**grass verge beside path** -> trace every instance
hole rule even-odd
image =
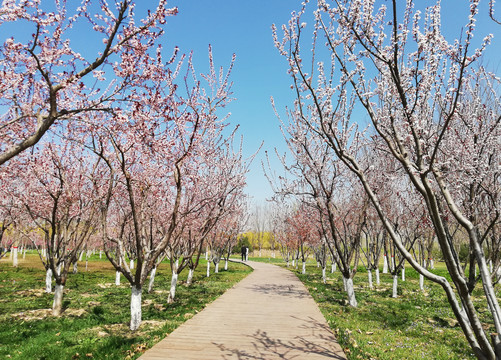
[[[441,287],[425,280],[425,291],[419,290],[418,275],[413,269],[406,268],[406,281],[402,282],[399,275],[398,298],[392,298],[392,277],[388,274],[381,274],[381,284],[372,290],[368,288],[367,272],[360,267],[354,279],[358,309],[348,306],[343,288],[342,278],[339,271],[327,275],[327,284],[322,284],[321,269],[314,264],[308,264],[305,275],[301,275],[301,265],[298,270],[289,267],[305,285],[315,300],[349,359],[475,359],[462,331],[456,321]],[[488,316],[486,305],[479,292],[474,292],[476,306]],[[446,269],[439,269],[435,271],[446,277]]]
[[[164,262],[156,272],[154,291],[150,294],[143,290],[142,324],[138,331],[132,333],[128,328],[130,317],[130,287],[122,275],[122,285],[114,286],[115,272],[108,262],[92,259],[89,263],[89,271],[85,272],[85,262],[79,262],[79,273],[69,275],[63,299],[65,311],[60,318],[51,317],[50,312],[54,295],[45,293],[45,274],[37,255],[27,255],[27,259],[22,261],[16,270],[7,259],[0,260],[0,358],[25,359],[134,359],[174,330],[247,275],[252,270],[246,265],[231,263],[227,271],[221,270],[207,279],[205,263],[201,263],[195,273],[193,286],[187,288],[183,281],[178,282],[175,304],[166,304],[170,283],[170,266]]]

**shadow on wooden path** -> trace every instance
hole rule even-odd
[[[314,301],[298,278],[291,272],[274,265],[255,262],[248,262],[254,271],[228,291],[145,353],[140,359],[180,359],[184,360],[193,359],[298,359],[347,359]]]

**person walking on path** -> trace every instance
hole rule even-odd
[[[243,245],[241,248],[241,260],[244,261],[246,260],[246,246]]]

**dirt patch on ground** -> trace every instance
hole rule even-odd
[[[104,289],[111,288],[109,287],[116,286],[114,283],[100,283],[96,285],[99,286],[97,287]]]
[[[157,290],[153,291],[153,293],[158,294],[162,294],[169,293],[169,291],[167,290]]]
[[[166,321],[145,320],[141,322],[139,329],[134,332],[130,331],[129,324],[114,324],[104,325],[97,327],[91,328],[86,331],[94,332],[98,337],[103,337],[111,335],[124,337],[125,338],[132,338],[144,335],[144,331],[162,327],[168,322]]]
[[[45,289],[30,289],[28,290],[18,291],[14,294],[25,297],[33,296],[38,297],[42,297],[45,293]]]
[[[13,314],[11,316],[16,319],[27,321],[38,320],[42,320],[49,317],[52,317],[52,309],[37,309],[35,310],[31,310]],[[65,309],[62,314],[63,317],[80,317],[87,313],[85,309]]]
[[[82,293],[80,296],[83,298],[88,298],[97,297],[100,295],[98,294]]]

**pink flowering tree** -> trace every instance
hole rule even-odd
[[[78,6],[65,0],[57,0],[53,10],[43,10],[40,1],[2,1],[0,9],[0,26],[4,29],[12,29],[13,36],[3,39],[0,52],[0,109],[0,164],[3,164],[39,141],[49,129],[63,122],[75,123],[85,118],[85,113],[110,112],[115,102],[124,100],[129,90],[137,85],[135,75],[137,58],[152,48],[162,33],[161,24],[165,23],[167,17],[177,13],[177,9],[168,9],[164,0],[159,1],[157,8],[141,20],[136,16],[134,2],[127,0],[115,2],[111,6],[102,1],[97,4],[87,0],[82,0]],[[75,31],[83,32],[96,45],[95,52],[90,51],[87,43],[79,46],[70,40]]]
[[[276,47],[287,60],[297,94],[292,121],[301,123],[332,149],[335,154],[358,178],[394,244],[412,266],[426,278],[441,285],[445,292],[452,309],[476,357],[480,359],[501,358],[501,310],[495,292],[482,243],[495,226],[484,225],[485,217],[493,225],[500,203],[486,191],[498,172],[500,127],[498,81],[495,76],[475,67],[490,39],[489,35],[474,49],[472,43],[479,0],[472,0],[461,38],[448,43],[441,30],[439,1],[423,11],[415,10],[413,0],[402,4],[395,0],[377,7],[373,0],[344,1],[319,1],[314,13],[314,51],[307,54],[302,51],[303,35],[309,26],[301,19],[307,7],[294,14],[288,24],[283,27],[283,39],[275,32]],[[379,156],[395,159],[412,192],[423,200],[451,279],[433,274],[412,257],[395,230],[377,192],[377,187],[367,175],[367,168],[361,160],[362,149],[375,139],[380,146]],[[470,293],[468,274],[463,269],[454,250],[453,233],[449,230],[457,226],[467,237],[470,250],[479,269],[480,282],[490,314],[489,326],[482,324]],[[357,122],[361,123],[365,116],[370,120],[370,129],[360,132]],[[479,213],[478,201],[485,201],[492,211]],[[466,196],[465,187],[471,191]]]
[[[63,294],[71,264],[77,260],[78,254],[90,236],[96,228],[98,217],[98,210],[93,193],[92,183],[90,177],[95,168],[95,160],[86,156],[82,147],[72,143],[66,143],[59,145],[51,143],[44,143],[41,149],[31,155],[25,154],[16,158],[17,166],[9,168],[12,189],[11,193],[20,210],[24,212],[24,222],[18,226],[24,236],[30,238],[37,249],[41,260],[47,270],[49,282],[52,274],[56,283],[53,306],[53,315],[57,316],[61,314]],[[41,239],[44,247],[39,247]],[[8,169],[4,166],[2,170]]]
[[[99,119],[100,126],[95,126],[92,137],[86,143],[102,161],[105,169],[102,177],[96,178],[96,191],[104,192],[101,218],[103,242],[106,255],[116,269],[121,272],[131,285],[131,330],[136,330],[141,322],[141,301],[143,286],[148,276],[171,242],[180,235],[179,226],[185,213],[185,205],[196,180],[200,167],[204,166],[205,152],[210,150],[214,140],[220,138],[226,121],[218,118],[218,109],[228,103],[231,84],[228,80],[229,72],[216,74],[210,51],[210,71],[204,78],[208,84],[205,89],[197,78],[191,59],[182,57],[176,63],[174,57],[166,66],[159,51],[154,54],[145,54],[137,60],[135,77],[142,80],[142,86],[135,89],[129,96],[129,102],[114,110],[113,117],[105,116]],[[132,269],[126,261],[126,253],[135,254],[137,263]],[[184,64],[187,71],[184,80],[180,81],[178,77]],[[186,95],[177,89],[181,83],[186,90]],[[104,177],[105,184],[100,183]]]

